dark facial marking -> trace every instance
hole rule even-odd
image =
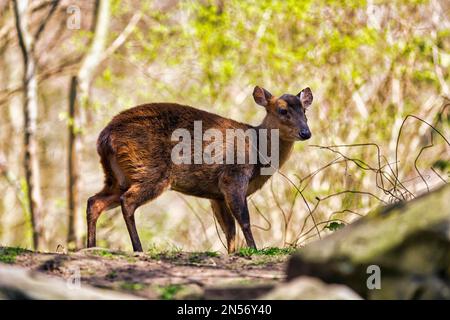
[[[289,94],[284,94],[279,98],[287,102],[288,106],[294,109],[295,110],[300,110],[301,106],[301,104],[300,100],[297,96]]]

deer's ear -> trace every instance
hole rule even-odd
[[[299,92],[297,96],[299,97],[303,107],[306,109],[307,108],[312,104],[313,100],[313,95],[311,89],[308,87]]]
[[[257,85],[254,89],[253,94],[254,99],[256,103],[260,105],[265,107],[268,105],[268,101],[272,98],[272,94],[268,91],[265,89],[258,86]]]

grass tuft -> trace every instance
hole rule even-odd
[[[252,248],[244,247],[239,250],[236,254],[237,255],[243,257],[250,257],[254,255],[261,256],[272,256],[289,255],[293,253],[296,249],[297,248],[291,247],[281,248],[275,247],[271,247],[260,249],[260,250]]]
[[[178,284],[171,284],[160,288],[160,298],[164,300],[173,300],[175,299],[175,295],[183,289],[183,286]]]
[[[178,258],[181,252],[182,252],[182,248],[176,247],[175,246],[171,249],[161,249],[155,246],[153,246],[148,249],[147,253],[150,257],[152,259],[159,260],[163,259],[172,260]]]
[[[93,250],[92,253],[93,254],[97,256],[99,256],[105,258],[109,258],[111,259],[115,257],[122,256],[124,255],[122,253],[114,252],[113,252],[109,250],[100,249],[98,250]]]
[[[18,256],[28,251],[28,250],[22,248],[14,247],[0,247],[0,262],[5,263],[11,264],[15,263],[17,256]]]
[[[205,251],[203,252],[193,252],[189,253],[189,259],[188,257],[189,262],[193,263],[197,263],[201,262],[204,258],[208,258],[219,257],[220,255],[220,253],[215,251]]]

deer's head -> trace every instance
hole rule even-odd
[[[280,135],[280,139],[290,141],[306,140],[311,137],[311,133],[307,123],[306,111],[312,103],[313,99],[312,93],[309,87],[302,90],[296,95],[288,94],[284,94],[279,97],[273,96],[270,92],[263,88],[256,86],[253,92],[253,96],[256,103],[264,107],[267,110],[266,125],[272,129],[276,128],[279,129]]]

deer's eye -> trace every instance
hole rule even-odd
[[[287,109],[282,108],[278,108],[278,113],[282,115],[287,115],[288,111]]]

